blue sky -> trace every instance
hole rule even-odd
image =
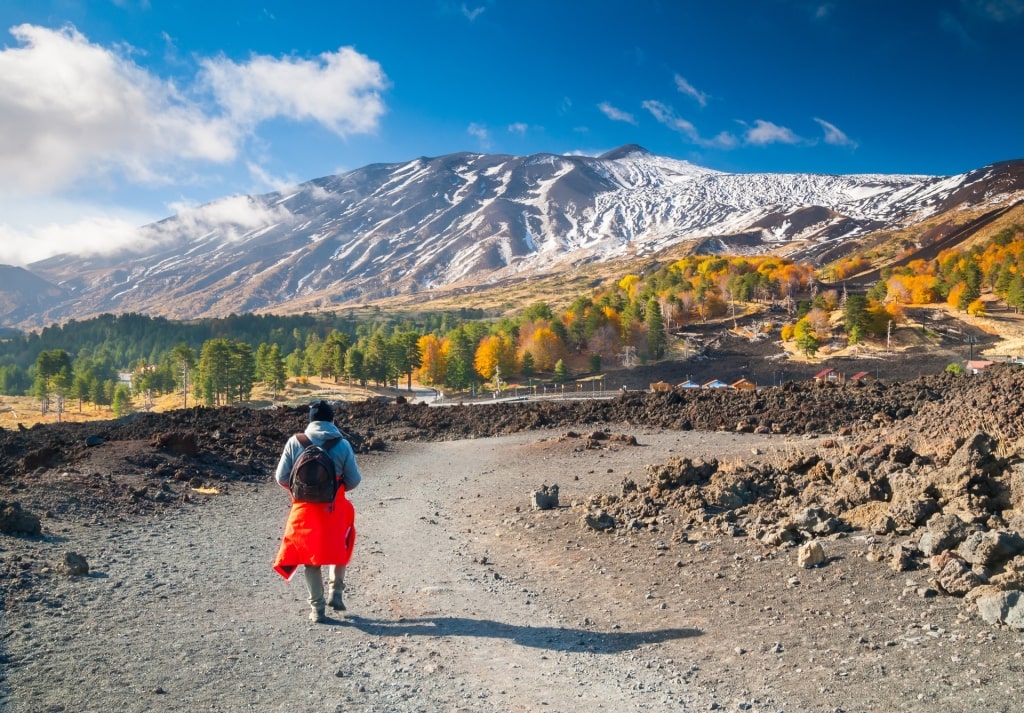
[[[272,191],[294,183],[367,165],[463,151],[523,154],[540,152],[597,154],[626,143],[723,171],[955,174],[1001,160],[1024,158],[1024,100],[1020,37],[1024,37],[1024,0],[410,0],[403,1],[117,0],[3,0],[0,17],[0,263],[22,264],[58,252],[112,248],[132,242],[135,227],[225,196]]]

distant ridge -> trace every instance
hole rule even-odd
[[[518,156],[460,153],[391,164],[375,164],[264,195],[226,198],[140,229],[146,247],[104,256],[60,255],[29,266],[37,281],[10,275],[0,310],[0,324],[31,327],[104,313],[135,312],[184,319],[252,312],[336,309],[399,296],[486,289],[505,280],[567,274],[582,264],[651,258],[665,250],[738,254],[774,254],[817,264],[835,260],[858,248],[858,240],[877,231],[899,231],[918,224],[957,220],[963,209],[984,213],[1024,198],[1024,161],[1004,162],[956,176],[782,174],[736,174],[716,171],[628,144],[597,157],[545,154]]]

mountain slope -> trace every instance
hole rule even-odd
[[[0,265],[0,315],[3,315],[3,322],[0,327],[16,324],[23,320],[31,319],[35,315],[62,303],[69,295],[64,289],[45,280],[23,268],[4,265]]]
[[[686,243],[696,250],[737,253],[778,253],[809,261],[871,231],[909,224],[963,205],[1006,203],[1024,190],[1024,162],[1011,162],[952,177],[883,175],[727,174],[652,154],[636,146],[626,146],[596,158],[545,154],[524,157],[462,153],[395,164],[378,164],[305,183],[287,192],[228,198],[140,229],[145,246],[132,253],[88,257],[64,255],[31,265],[32,272],[64,289],[69,297],[34,314],[36,323],[108,312],[139,311],[177,318],[222,315],[232,312],[305,309],[364,303],[396,295],[491,284],[504,279],[558,273],[587,262],[628,259]]]

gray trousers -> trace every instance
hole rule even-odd
[[[306,586],[309,596],[308,600],[311,606],[316,609],[323,609],[326,601],[321,567],[317,566],[304,565],[304,575]],[[334,590],[343,588],[345,570],[345,566],[328,565],[328,585],[332,594]]]

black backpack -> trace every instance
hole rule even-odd
[[[294,435],[304,449],[292,466],[290,484],[290,488],[293,499],[300,502],[325,503],[333,503],[340,485],[333,460],[327,451],[334,447],[340,439],[336,438],[326,441],[322,447],[315,445],[304,433]]]

